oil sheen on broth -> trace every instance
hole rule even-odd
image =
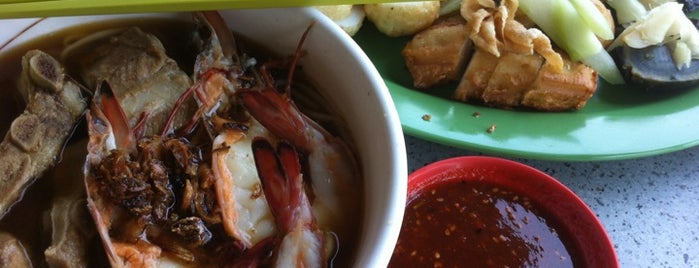
[[[577,254],[567,241],[566,234],[558,232],[554,221],[544,212],[526,198],[518,194],[482,181],[455,181],[441,183],[429,186],[410,201],[406,208],[405,217],[397,245],[388,267],[464,267],[579,267],[576,263]]]
[[[36,180],[24,194],[22,198],[0,222],[0,231],[7,232],[13,235],[22,242],[35,267],[48,267],[43,254],[51,240],[51,225],[49,214],[54,197],[66,187],[84,188],[82,180],[82,169],[86,151],[84,147],[87,136],[85,123],[83,119],[77,127],[74,134],[67,143],[66,153],[58,158],[62,160],[52,169],[46,172],[43,177]],[[5,135],[12,120],[22,112],[25,104],[16,88],[16,80],[20,73],[21,59],[25,52],[31,49],[40,49],[58,58],[67,40],[103,29],[136,26],[156,36],[166,47],[168,55],[176,60],[181,69],[191,74],[194,63],[194,45],[189,39],[190,35],[182,33],[193,31],[194,25],[190,22],[171,20],[155,19],[153,20],[127,20],[105,24],[93,24],[72,28],[46,36],[0,54],[0,84],[3,96],[0,100],[3,111],[0,115],[0,134]],[[319,114],[323,119],[316,120],[327,129],[346,140],[352,146],[347,129],[342,121],[337,119],[332,108],[319,105],[327,102],[317,101],[321,96],[315,92],[301,92],[293,91],[295,101],[301,110],[312,118]],[[85,241],[90,267],[106,267],[108,264],[98,236],[92,235],[90,241]],[[356,236],[349,236],[340,242],[341,248],[334,261],[335,265],[343,266],[351,262],[355,251]],[[271,55],[264,47],[236,35],[239,47],[259,58],[260,55]],[[348,224],[348,228],[358,233],[361,214],[351,218],[357,221]],[[96,232],[86,208],[84,213],[89,224],[87,232]],[[312,89],[308,81],[298,81],[302,88]],[[62,62],[66,67],[68,74],[72,76],[70,61]],[[67,178],[66,174],[80,174],[75,178]],[[327,120],[329,114],[336,119]]]

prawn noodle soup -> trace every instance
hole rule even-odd
[[[317,193],[310,179],[323,155],[301,145],[291,137],[280,137],[263,126],[274,114],[250,112],[262,97],[252,94],[219,93],[224,100],[212,105],[196,94],[211,98],[211,91],[196,91],[181,104],[175,104],[184,91],[198,85],[202,88],[231,81],[205,80],[221,73],[218,66],[199,71],[205,63],[196,57],[204,50],[209,54],[211,34],[189,19],[154,18],[150,19],[125,19],[67,28],[0,53],[0,85],[4,91],[1,99],[0,128],[4,137],[13,121],[25,109],[26,103],[18,87],[23,57],[27,51],[38,49],[52,56],[65,67],[66,77],[78,83],[91,111],[79,120],[56,159],[55,164],[35,179],[0,221],[0,240],[11,256],[27,256],[33,267],[50,267],[70,263],[93,267],[124,264],[179,264],[183,266],[211,267],[240,265],[285,266],[284,259],[305,255],[303,262],[348,266],[355,257],[362,218],[362,174],[350,131],[337,113],[314,87],[311,78],[304,77],[301,65],[294,70],[290,91],[294,104],[277,109],[298,109],[312,121],[310,128],[322,129],[306,136],[330,135],[348,151],[355,181],[342,187],[352,190],[351,194],[330,192],[340,197],[339,204],[322,202],[328,194]],[[190,83],[177,94],[132,92],[135,100],[120,99],[117,85],[91,84],[89,73],[106,67],[95,63],[110,57],[105,48],[134,27],[162,43],[166,56],[174,60],[176,69],[185,74],[167,74],[167,88],[178,78]],[[285,55],[273,55],[264,47],[235,34],[238,62],[242,65],[236,87],[243,88],[277,88],[276,92],[283,95],[295,51],[290,51]],[[88,151],[88,141],[92,146],[103,125],[94,125],[101,113],[94,112],[96,106],[103,106],[104,113],[109,115],[109,98],[116,96],[132,132],[142,137],[131,144],[135,150],[120,149],[119,126],[107,115],[107,126],[113,128],[117,149],[101,143],[98,151]],[[276,178],[257,178],[257,172],[272,177],[294,169],[294,162],[299,163],[305,191],[295,193],[299,202],[276,204],[282,198],[269,197],[268,184],[260,181]],[[140,161],[144,167],[146,152],[160,156],[159,162],[168,173],[165,181],[140,183],[132,181],[110,182],[124,165],[137,181]],[[284,154],[282,148],[291,147],[298,159],[290,162],[278,157],[280,163],[257,166],[253,158],[270,152]],[[134,109],[150,109],[148,98],[165,100],[168,111],[160,115],[155,111],[142,112]],[[233,181],[236,188],[220,193],[221,176]],[[145,48],[128,41],[122,42],[148,54],[157,54],[154,48]],[[258,67],[266,63],[273,81],[265,80],[266,72]],[[291,236],[301,237],[301,244],[288,246]],[[140,66],[116,66],[122,70],[137,69]],[[150,188],[147,194],[140,193],[136,186]],[[190,162],[194,167],[176,161],[184,157]],[[343,215],[329,213],[339,207]],[[305,146],[325,147],[324,142]],[[143,61],[121,56],[134,63]],[[101,162],[90,162],[97,154]],[[100,100],[90,108],[92,98]],[[199,168],[193,174],[188,168]],[[157,189],[166,189],[160,196]]]

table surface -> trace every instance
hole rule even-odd
[[[613,243],[622,267],[699,267],[699,146],[677,152],[631,160],[620,160],[604,162],[563,162],[509,158],[536,168],[556,178],[582,198],[595,213],[606,229]],[[436,161],[452,157],[468,155],[481,155],[476,152],[445,146],[406,135],[409,172]]]

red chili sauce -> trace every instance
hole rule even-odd
[[[527,198],[507,190],[482,181],[453,181],[430,186],[409,201],[398,242],[388,267],[578,267],[576,263],[577,255],[566,244],[564,235],[557,232],[551,221],[546,220],[546,214]]]

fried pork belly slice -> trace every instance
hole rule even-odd
[[[528,55],[509,52],[504,52],[499,59],[486,88],[483,93],[482,98],[486,105],[506,108],[519,106],[525,94],[534,82],[543,63],[543,58],[537,54]]]
[[[584,64],[572,62],[568,59],[564,58],[568,68],[564,68],[562,72],[552,71],[548,64],[544,64],[539,73],[531,88],[524,96],[521,104],[538,110],[551,111],[580,110],[587,102],[595,92],[597,87],[597,72]]]
[[[507,1],[497,2],[490,0],[465,0],[461,7],[461,15],[468,21],[467,28],[476,49],[454,94],[455,99],[466,102],[475,101],[491,106],[505,108],[527,107],[539,110],[556,111],[581,108],[591,96],[596,87],[596,73],[582,64],[575,64],[554,49],[548,37],[536,28],[528,28],[518,20],[514,20],[518,6],[517,1]],[[521,14],[519,19],[526,20],[525,16]]]
[[[424,89],[436,85],[452,81],[457,81],[462,74],[471,54],[471,42],[468,38],[468,31],[463,23],[457,23],[452,20],[448,20],[434,25],[425,30],[418,33],[413,38],[402,51],[407,67],[413,78],[414,87]]]
[[[594,70],[583,64],[573,62],[564,56],[564,67],[562,71],[550,64],[544,62],[542,58],[536,54],[528,55],[505,52],[500,59],[481,49],[476,50],[454,94],[455,99],[466,102],[481,102],[491,106],[506,108],[526,107],[544,111],[561,111],[581,109],[596,90],[597,84],[597,74]]]
[[[24,55],[22,62],[22,70],[19,89],[27,100],[27,105],[23,113],[13,120],[9,130],[0,144],[0,198],[0,218],[8,212],[13,204],[17,202],[30,184],[54,164],[65,141],[73,130],[74,126],[86,107],[86,103],[81,94],[79,87],[65,76],[63,67],[52,56],[37,50],[33,50]]]
[[[497,57],[481,49],[476,49],[472,56],[470,61],[454,94],[455,99],[466,102],[469,101],[482,101],[482,96],[484,91],[487,87],[490,79],[497,65],[498,61]]]

